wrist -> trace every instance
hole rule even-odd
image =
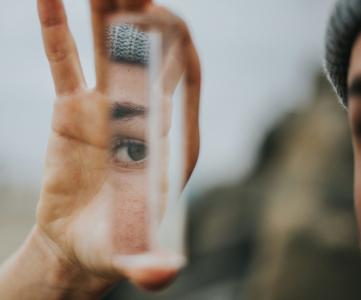
[[[80,266],[67,260],[54,243],[36,226],[30,234],[26,241],[20,249],[0,270],[0,294],[10,296],[1,299],[45,299],[49,300],[54,299],[98,299],[106,289],[110,287],[109,283],[102,279],[94,276],[80,267]]]

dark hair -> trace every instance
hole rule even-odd
[[[355,42],[361,30],[361,0],[340,0],[337,2],[329,21],[326,36],[325,59],[325,68],[327,75],[342,103],[346,108],[347,104],[347,79],[351,54]]]

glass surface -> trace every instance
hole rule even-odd
[[[104,184],[114,210],[114,226],[119,229],[118,236],[114,237],[115,248],[121,256],[123,265],[133,268],[152,266],[177,269],[185,264],[184,241],[185,200],[181,199],[186,179],[185,123],[183,65],[180,55],[180,36],[169,27],[162,26],[161,22],[154,23],[137,18],[132,21],[131,17],[122,15],[111,19],[107,25],[105,34],[106,58],[101,62],[100,83],[99,89],[105,94],[110,106],[109,137],[109,151],[110,155],[108,171]]]

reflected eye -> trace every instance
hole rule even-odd
[[[115,162],[120,164],[124,167],[142,167],[142,166],[147,158],[148,154],[148,150],[147,146],[144,142],[137,140],[126,139],[122,139],[116,143],[113,149],[113,154]]]

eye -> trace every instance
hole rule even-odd
[[[116,142],[113,149],[113,153],[114,161],[119,164],[123,167],[127,167],[131,168],[138,167],[138,168],[143,166],[146,159],[148,155],[148,150],[147,146],[144,142],[137,140],[125,139]]]

